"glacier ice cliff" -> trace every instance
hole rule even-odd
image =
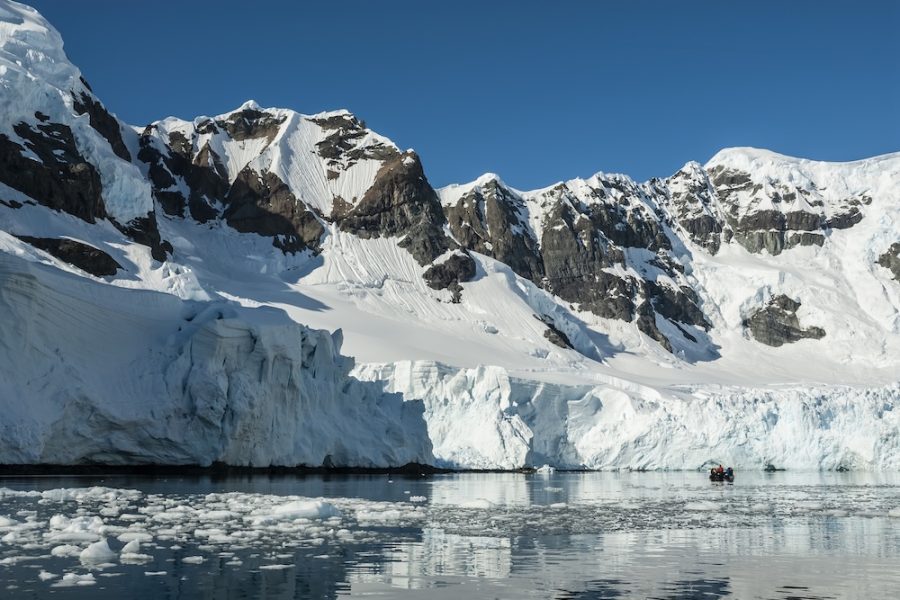
[[[761,388],[704,385],[665,390],[613,378],[600,385],[567,385],[514,377],[501,367],[453,368],[429,361],[403,361],[384,365],[360,365],[355,372],[360,378],[385,381],[386,388],[411,398],[424,398],[429,431],[439,466],[490,469],[509,469],[547,464],[570,468],[656,470],[702,468],[721,463],[744,469],[783,468],[837,470],[900,469],[900,383],[874,388],[846,386],[792,386]]]
[[[222,302],[188,302],[171,295],[151,291],[127,290],[99,283],[0,252],[0,363],[3,373],[0,384],[0,463],[104,464],[210,464],[214,462],[248,466],[341,465],[373,467],[432,462],[431,444],[424,426],[422,402],[406,402],[397,394],[381,392],[380,385],[362,382],[348,376],[354,361],[339,354],[341,337],[293,323],[283,312],[272,308],[242,308]]]

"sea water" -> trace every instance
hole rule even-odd
[[[704,473],[545,473],[534,474],[350,475],[279,475],[152,477],[113,476],[0,478],[0,597],[7,598],[316,598],[360,597],[375,598],[900,598],[900,475],[851,473],[738,473],[734,484],[709,482]]]

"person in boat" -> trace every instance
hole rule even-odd
[[[716,469],[716,473],[719,475],[723,475],[725,471],[725,470],[721,464],[720,463]]]
[[[729,466],[725,471],[725,477],[728,478],[732,478],[734,474],[732,467]]]

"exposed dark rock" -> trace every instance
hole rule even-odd
[[[369,144],[360,148],[355,142],[366,135],[367,131],[364,123],[351,114],[343,113],[324,118],[311,118],[310,121],[331,132],[326,138],[317,144],[318,154],[335,165],[342,161],[346,162],[345,167],[354,162],[364,158],[384,161],[398,156],[397,150],[387,144],[379,143]]]
[[[448,288],[452,293],[452,298],[455,303],[460,301],[462,289],[461,283],[472,280],[476,273],[476,266],[474,261],[467,252],[456,252],[442,262],[432,265],[422,276],[430,288],[439,290]]]
[[[694,325],[702,328],[707,331],[712,327],[705,315],[699,307],[700,301],[694,289],[685,285],[675,289],[667,285],[661,285],[653,281],[646,281],[644,285],[646,293],[651,299],[652,307],[657,313],[671,321]]]
[[[567,336],[556,327],[552,319],[544,315],[534,315],[534,317],[542,322],[547,328],[544,332],[544,337],[556,346],[567,349],[574,349],[574,347]]]
[[[614,247],[599,233],[591,220],[576,212],[566,203],[560,202],[550,213],[544,226],[541,245],[545,274],[544,287],[564,300],[579,304],[580,308],[591,311],[601,317],[631,321],[634,315],[633,298],[636,292],[633,282],[603,270],[625,260],[622,250]]]
[[[15,209],[22,208],[23,204],[14,200],[5,200],[0,197],[0,204]]]
[[[245,109],[229,114],[227,118],[217,121],[216,124],[227,132],[231,138],[237,141],[242,141],[247,139],[264,138],[271,142],[278,133],[280,126],[286,119],[282,116],[276,116],[264,111],[253,108],[245,108]]]
[[[214,121],[210,119],[206,119],[198,124],[196,129],[197,133],[201,135],[208,134],[214,134],[220,132]]]
[[[112,221],[115,226],[126,235],[138,243],[149,247],[151,251],[151,255],[156,261],[164,262],[167,258],[167,254],[173,253],[173,248],[169,242],[162,239],[159,230],[155,212],[151,211],[148,215],[134,219],[124,225],[116,222]]]
[[[106,211],[101,194],[102,190],[99,173],[79,152],[70,128],[62,124],[50,123],[39,123],[33,128],[23,122],[14,126],[14,131],[24,140],[28,150],[38,157],[37,161],[24,155],[25,149],[5,135],[0,134],[0,181],[29,196],[39,203],[52,209],[66,212],[91,223],[106,217]]]
[[[455,245],[444,233],[445,218],[437,195],[426,179],[419,158],[414,154],[396,155],[384,163],[376,176],[374,183],[357,204],[343,214],[333,213],[333,217],[343,231],[347,231],[364,238],[374,238],[384,236],[404,236],[399,245],[408,250],[421,265],[428,264]]]
[[[637,316],[636,323],[639,330],[656,341],[669,352],[673,352],[673,348],[669,339],[660,331],[656,322],[656,316],[651,303],[647,301],[642,301],[637,308]]]
[[[755,340],[767,345],[777,347],[787,343],[791,343],[804,339],[819,339],[825,336],[825,331],[818,327],[802,328],[796,315],[801,303],[782,294],[773,296],[766,306],[755,311],[743,323]]]
[[[177,216],[184,216],[184,209],[188,208],[192,217],[199,222],[205,222],[218,216],[218,212],[208,201],[223,200],[229,188],[226,170],[218,156],[206,144],[192,161],[191,155],[192,147],[191,141],[176,132],[169,136],[173,146],[170,152],[163,152],[158,148],[152,135],[154,131],[150,125],[141,135],[141,148],[137,158],[148,165],[148,171],[153,187],[154,196],[168,215]],[[189,191],[188,199],[175,187],[177,182],[175,176],[182,178]]]
[[[186,136],[178,131],[171,131],[168,135],[168,147],[176,154],[190,161],[193,154],[193,142]]]
[[[734,230],[734,239],[751,252],[757,253],[765,250],[774,256],[794,246],[824,245],[825,232],[831,229],[846,229],[861,221],[863,217],[858,205],[869,203],[871,199],[866,197],[848,199],[832,216],[826,216],[824,202],[818,200],[806,189],[792,187],[788,184],[773,182],[768,188],[766,199],[772,202],[777,208],[760,210],[741,208],[734,193],[749,190],[752,198],[763,198],[759,194],[763,188],[758,184],[752,184],[749,173],[721,167],[715,167],[709,171],[721,202],[726,209],[725,216],[728,223]],[[814,207],[813,211],[803,204],[801,208],[791,209],[801,195],[808,205]]]
[[[709,173],[712,177],[712,182],[716,189],[739,190],[745,190],[755,187],[749,174],[745,172],[718,166],[710,169]]]
[[[878,258],[877,264],[878,264],[888,269],[892,272],[894,278],[900,283],[900,242],[895,242],[887,251]]]
[[[121,159],[131,162],[131,156],[124,143],[121,133],[120,125],[117,119],[110,114],[103,105],[89,94],[82,92],[77,97],[73,92],[74,108],[78,114],[88,114],[91,126],[107,140],[115,154]]]
[[[460,198],[456,205],[444,208],[451,232],[463,247],[492,257],[508,265],[519,275],[532,281],[540,282],[544,275],[543,263],[537,242],[521,212],[523,201],[495,181],[491,181],[480,189],[476,189]]]
[[[324,227],[310,210],[296,198],[285,183],[270,171],[261,175],[247,166],[240,172],[229,190],[225,200],[227,207],[224,212],[224,216],[230,226],[243,233],[254,233],[275,238],[272,244],[286,252],[296,252],[307,248],[317,252],[319,248],[319,240],[324,232]]]
[[[584,206],[562,198],[550,211],[544,223],[541,251],[545,274],[540,284],[553,294],[601,317],[634,322],[640,330],[671,351],[673,346],[656,324],[657,315],[671,321],[678,327],[678,322],[708,330],[711,326],[699,305],[699,298],[688,284],[677,287],[655,283],[656,277],[646,270],[657,269],[676,281],[680,280],[682,268],[671,256],[671,244],[656,216],[648,211],[643,204],[631,204],[603,195],[602,190],[596,190],[597,202]],[[637,189],[625,187],[625,183],[615,180],[611,182],[630,195],[640,193]],[[620,274],[628,265],[643,273],[642,277]],[[644,250],[632,256],[625,251],[630,248]]]
[[[114,259],[105,252],[94,247],[73,240],[62,238],[45,238],[26,236],[17,236],[18,238],[47,253],[82,270],[98,277],[112,276],[116,274],[117,270],[123,268]]]
[[[833,216],[826,221],[825,226],[832,229],[847,229],[860,222],[863,217],[861,212],[857,206],[852,206],[846,212],[839,214]],[[872,202],[870,198],[868,202]]]

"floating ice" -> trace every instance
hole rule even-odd
[[[60,581],[55,583],[50,587],[62,587],[85,586],[95,585],[96,581],[92,573],[81,575],[74,573],[65,573]]]
[[[111,550],[105,538],[101,540],[91,544],[80,553],[79,558],[83,564],[99,564],[112,562],[118,558],[117,554]]]
[[[268,508],[256,513],[252,514],[250,518],[253,523],[257,525],[301,518],[312,519],[323,519],[340,516],[340,512],[331,504],[321,501],[295,501]]]
[[[78,546],[67,544],[63,544],[52,548],[51,553],[52,556],[61,557],[67,557],[78,556],[81,554],[82,548]]]
[[[684,509],[688,511],[707,512],[721,510],[722,506],[721,504],[709,501],[696,501],[692,502],[689,502],[684,505]]]

